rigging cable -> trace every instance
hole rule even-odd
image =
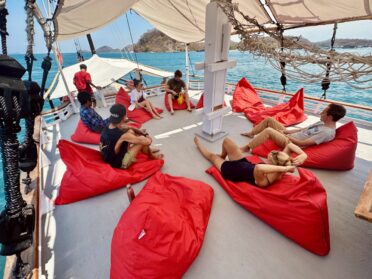
[[[9,35],[7,31],[7,27],[6,25],[7,21],[6,16],[9,14],[8,11],[5,6],[6,4],[6,0],[0,0],[0,31],[2,47],[2,54],[7,55],[7,45],[6,36]]]
[[[281,40],[280,42],[281,46],[281,54],[282,54],[279,61],[280,63],[280,69],[282,74],[280,78],[281,83],[283,87],[283,92],[286,92],[286,83],[287,85],[286,71],[285,67],[286,65],[285,58],[283,54],[284,48],[284,37],[283,35],[284,31],[282,27],[278,27],[280,28]]]
[[[134,54],[138,69],[139,67],[138,60],[137,58],[136,51],[135,51],[133,38],[130,25],[129,22],[128,16],[126,12],[126,18],[129,31],[132,45],[132,47]]]
[[[34,22],[33,9],[35,1],[36,0],[25,0],[25,8],[24,6],[26,13],[26,25],[27,43],[27,47],[25,55],[25,60],[27,68],[26,67],[28,74],[28,80],[32,82],[32,78],[33,62],[37,60],[34,55],[33,53],[34,39]]]
[[[325,100],[326,98],[326,91],[329,89],[331,81],[330,80],[330,73],[332,64],[331,59],[331,57],[335,50],[334,51],[335,36],[336,38],[337,23],[335,23],[334,26],[333,33],[331,41],[330,55],[327,58],[326,69],[326,73],[324,78],[321,83],[322,90],[324,91],[321,97],[320,98]]]

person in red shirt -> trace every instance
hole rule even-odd
[[[79,93],[80,92],[88,92],[92,94],[93,94],[92,86],[97,89],[101,89],[101,87],[99,86],[95,86],[92,82],[91,76],[90,75],[87,71],[87,66],[84,64],[80,64],[80,71],[76,73],[75,73],[73,81]]]

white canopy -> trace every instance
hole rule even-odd
[[[87,65],[88,71],[92,78],[93,83],[103,87],[111,84],[130,72],[138,68],[142,70],[142,73],[153,76],[160,77],[169,77],[174,74],[171,72],[165,71],[147,66],[141,65],[125,59],[117,59],[103,58],[96,55],[93,55],[90,59],[70,66],[63,69],[63,73],[66,79],[67,84],[70,91],[75,91],[76,89],[73,80],[74,74],[80,70],[79,65],[83,64]],[[67,96],[67,92],[61,76],[60,74],[58,82],[50,97],[52,99]]]
[[[188,43],[202,40],[204,36],[205,20],[205,9],[210,0],[89,0],[64,0],[62,8],[56,18],[58,40],[72,39],[91,32],[107,24],[126,12],[130,8],[132,8],[157,28],[169,36],[179,41]],[[273,14],[275,20],[285,28],[302,26],[309,24],[317,25],[335,22],[350,21],[364,19],[372,19],[371,7],[372,0],[334,0],[330,1],[320,0],[266,0],[269,11],[268,13],[259,0],[236,0],[232,2],[239,4],[239,9],[245,14],[255,19],[261,24],[266,24],[272,26],[273,22],[268,14]]]

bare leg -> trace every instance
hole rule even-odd
[[[187,105],[187,109],[190,113],[192,111],[190,105],[190,100],[188,92],[185,92],[184,94],[185,96],[185,100]]]
[[[156,115],[152,109],[151,104],[148,100],[146,100],[142,102],[144,105],[147,111],[151,114],[153,118],[158,119],[160,119],[160,117]]]
[[[269,127],[273,128],[274,130],[281,131],[285,130],[285,127],[279,122],[273,118],[271,117],[267,117],[257,125],[250,130],[250,131],[243,133],[241,133],[241,135],[249,137],[253,137],[253,136],[258,134],[264,130]]]
[[[198,149],[203,156],[205,158],[209,161],[220,170],[221,170],[221,166],[225,160],[224,160],[219,156],[210,152],[207,148],[202,145],[197,137],[196,138],[195,136],[194,141]]]
[[[222,151],[220,157],[223,159],[227,158],[226,157],[226,155],[229,159],[230,160],[239,160],[245,157],[236,143],[234,142],[229,138],[225,138],[222,145]]]
[[[162,116],[158,113],[156,107],[152,104],[153,103],[149,101],[149,103],[154,114],[159,117],[162,118]]]
[[[168,103],[170,107],[170,112],[173,116],[174,112],[173,107],[173,96],[172,94],[168,94],[167,97],[168,99]]]
[[[290,142],[288,138],[282,133],[269,127],[260,133],[255,137],[246,145],[242,147],[241,146],[241,151],[244,152],[248,152],[249,150],[254,148],[262,144],[267,140],[269,139],[273,140],[276,144],[283,148]]]

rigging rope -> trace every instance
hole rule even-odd
[[[138,69],[139,67],[139,65],[136,52],[134,47],[134,43],[132,34],[130,26],[128,16],[126,12],[126,18],[129,31],[132,44],[132,47],[134,54],[137,65]]]
[[[329,56],[326,58],[330,61],[326,63],[326,71],[325,78],[322,80],[321,85],[323,91],[324,91],[321,97],[320,98],[326,99],[326,93],[330,86],[330,84],[331,82],[329,77],[331,69],[332,64],[331,59],[331,57],[335,50],[334,51],[335,36],[336,38],[337,23],[335,23],[334,26],[333,33],[331,41],[330,56]]]
[[[234,27],[235,31],[241,38],[239,49],[243,51],[249,51],[255,56],[259,56],[265,58],[277,71],[282,71],[282,67],[281,63],[285,57],[286,67],[286,77],[298,81],[311,83],[322,81],[329,71],[328,79],[334,82],[344,82],[353,87],[359,89],[363,89],[372,88],[372,55],[361,55],[349,53],[339,53],[334,50],[332,51],[322,49],[316,46],[303,41],[299,38],[295,37],[283,37],[283,52],[280,47],[281,38],[279,29],[268,29],[263,25],[259,24],[257,20],[246,15],[239,10],[238,5],[233,4],[231,0],[216,0]],[[253,27],[257,29],[255,33],[248,31]],[[310,65],[315,65],[316,69]],[[270,35],[268,37],[263,35]]]
[[[6,25],[7,21],[6,16],[9,14],[7,9],[6,8],[6,0],[0,0],[0,30],[2,49],[2,54],[7,55],[7,45],[6,36],[9,35],[7,31],[7,27]]]
[[[34,28],[33,5],[35,2],[35,0],[25,0],[25,8],[24,6],[26,13],[26,25],[27,43],[27,47],[25,57],[25,59],[27,67],[28,76],[28,80],[31,81],[32,79],[33,62],[36,61],[36,57],[35,59],[33,52],[34,40],[34,33],[35,35]]]
[[[74,39],[75,48],[76,48],[77,61],[80,62],[84,61],[85,60],[83,55],[82,52],[82,51],[79,39]]]

